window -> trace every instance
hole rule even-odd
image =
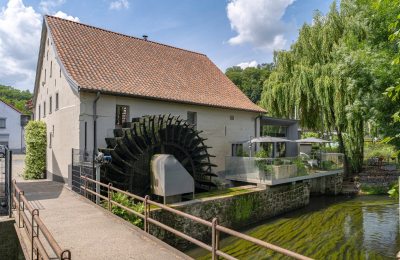
[[[59,73],[60,79],[62,74],[61,73],[61,69],[60,67]]]
[[[57,111],[59,108],[59,93],[56,93],[55,96],[55,110]]]
[[[46,103],[44,100],[43,105],[43,117],[46,117]]]
[[[48,60],[48,55],[49,51],[47,51],[46,58],[47,62]]]
[[[192,125],[193,125],[196,130],[197,122],[197,112],[193,112],[189,111],[187,113],[187,122]]]
[[[50,67],[50,79],[52,76],[52,62],[51,60]]]
[[[6,128],[6,118],[0,118],[0,128]]]
[[[230,120],[234,120],[234,115],[230,115]]]
[[[49,99],[49,114],[53,113],[52,112],[52,96],[50,96]]]
[[[41,107],[39,104],[38,111],[38,120],[42,119],[41,118]]]
[[[232,144],[232,156],[237,156],[241,157],[242,156],[246,157],[247,155],[245,151],[243,149],[243,144]]]
[[[124,125],[122,124],[128,122],[129,114],[129,106],[123,105],[117,105],[116,108],[115,125],[121,127]]]

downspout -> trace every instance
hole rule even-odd
[[[261,116],[261,112],[259,115],[255,117],[255,133],[254,137],[256,138],[260,136],[261,136],[260,132],[258,132],[257,131],[257,119],[261,119],[262,115]],[[254,148],[256,154],[257,151],[257,143],[254,143]],[[261,120],[260,121],[260,131],[261,131]]]
[[[93,139],[93,162],[96,155],[97,145],[97,101],[99,100],[100,96],[100,92],[97,92],[95,100],[93,102]]]

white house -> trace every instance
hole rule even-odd
[[[67,182],[71,163],[71,150],[93,151],[106,146],[105,138],[113,135],[113,130],[125,121],[146,115],[172,114],[188,120],[203,131],[201,135],[207,138],[206,145],[211,147],[209,153],[217,156],[212,160],[217,166],[215,172],[225,170],[225,157],[232,154],[232,144],[239,140],[245,140],[259,135],[260,129],[259,117],[266,111],[251,102],[205,55],[147,40],[133,37],[46,15],[43,23],[34,94],[34,119],[46,121],[48,134],[47,165],[48,178]]]
[[[0,145],[5,145],[9,147],[12,151],[16,153],[20,153],[24,151],[25,147],[24,136],[24,117],[23,113],[13,106],[1,100],[0,101]]]

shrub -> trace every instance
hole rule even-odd
[[[144,212],[144,204],[140,202],[136,203],[126,195],[122,193],[118,192],[114,192],[113,194],[112,192],[112,200],[126,207],[131,209],[136,212],[139,213],[143,214]],[[132,213],[131,213],[126,210],[115,205],[112,205],[111,210],[112,213],[128,221],[134,225],[138,227],[143,228],[144,224],[143,225],[143,220]],[[108,208],[108,201],[103,201],[102,205],[103,205],[104,208]]]
[[[46,124],[41,121],[29,121],[25,128],[25,134],[26,152],[25,165],[24,176],[23,174],[24,179],[38,179],[43,178],[46,168]]]
[[[388,187],[384,186],[380,186],[372,185],[362,184],[360,188],[362,192],[362,193],[370,195],[376,195],[387,194],[388,192]]]
[[[388,192],[388,193],[390,197],[398,199],[399,197],[399,185],[398,183],[394,185],[393,185],[389,191]]]

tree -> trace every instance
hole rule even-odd
[[[243,69],[237,66],[234,66],[227,69],[225,74],[235,85],[239,87],[242,91],[249,99],[255,103],[258,103],[260,100],[263,87],[263,83],[269,76],[272,70],[273,66],[270,62],[265,64],[261,64],[256,67],[250,67]]]
[[[24,113],[29,114],[30,114],[30,110],[26,107],[26,103],[31,99],[32,99],[32,95],[29,91],[29,90],[22,91],[9,86],[0,85],[0,99],[7,103],[12,105]]]
[[[387,98],[381,94],[391,80],[396,77],[387,73],[389,71],[398,74],[389,68],[389,58],[392,51],[387,42],[387,30],[382,30],[399,7],[387,2],[384,11],[378,12],[373,1],[359,0],[342,0],[339,9],[334,1],[328,14],[324,16],[318,12],[314,15],[313,25],[305,24],[300,31],[298,40],[291,46],[290,50],[277,52],[274,57],[275,67],[269,78],[265,83],[260,104],[275,115],[292,118],[298,117],[302,126],[307,128],[324,132],[336,132],[339,143],[339,150],[345,154],[346,173],[357,173],[362,169],[364,140],[364,125],[369,119],[379,123],[377,119],[381,116],[379,109]]]

